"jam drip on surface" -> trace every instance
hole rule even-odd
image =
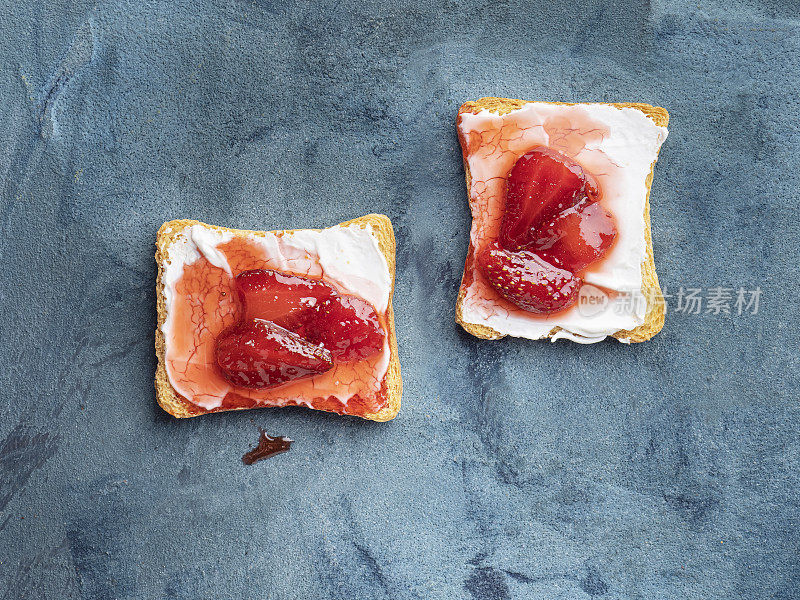
[[[243,237],[237,237],[216,247],[226,260],[235,278],[203,257],[186,267],[176,286],[170,309],[172,327],[167,345],[166,368],[176,390],[203,412],[252,407],[297,405],[344,414],[362,415],[379,411],[388,402],[385,375],[389,360],[386,314],[377,314],[371,304],[361,301],[369,310],[368,324],[375,327],[365,341],[363,332],[355,328],[347,343],[346,331],[329,333],[325,328],[326,315],[332,304],[347,311],[354,297],[340,294],[323,280],[324,274],[316,258],[298,250],[296,256],[272,258],[261,245]],[[295,273],[278,272],[272,269],[285,268],[288,262]],[[341,346],[355,348],[343,357]],[[313,342],[305,336],[313,325]],[[355,310],[354,323],[361,313]]]
[[[599,206],[600,192],[596,180],[575,161],[550,148],[534,147],[518,158],[508,176],[505,209],[497,241],[489,242],[477,256],[478,265],[491,286],[504,298],[519,308],[532,313],[551,314],[570,307],[576,299],[583,280],[576,274],[602,257],[612,245],[617,233],[613,217]]]
[[[291,444],[294,440],[281,436],[274,437],[267,435],[264,429],[259,428],[260,435],[258,443],[256,447],[245,453],[242,457],[242,462],[246,465],[251,465],[261,460],[272,457],[272,456],[289,451]]]

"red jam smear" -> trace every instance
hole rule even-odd
[[[616,231],[611,215],[604,210],[602,216],[594,209],[578,216],[557,218],[565,212],[578,212],[587,202],[602,205],[602,192],[606,187],[613,188],[619,167],[596,147],[609,132],[607,127],[595,121],[577,106],[564,107],[564,115],[540,117],[511,112],[499,118],[484,119],[482,128],[462,131],[463,114],[458,116],[458,131],[465,162],[471,165],[471,189],[470,204],[473,216],[473,229],[461,286],[491,314],[517,314],[533,319],[549,318],[573,309],[573,304],[540,313],[525,310],[499,293],[483,272],[478,259],[498,241],[511,251],[532,250],[559,269],[567,269],[582,278],[588,273],[600,269],[615,241]],[[548,195],[546,185],[532,191],[523,179],[536,174],[535,164],[526,164],[525,155],[537,149],[566,164],[565,181],[576,188],[577,196],[548,197],[556,208],[548,213],[547,207],[534,208],[531,199]],[[512,193],[515,203],[507,206],[508,195],[514,184],[510,179],[516,169],[519,180]],[[556,257],[542,246],[555,247]],[[506,217],[511,208],[511,227]],[[525,224],[531,226],[530,235],[526,233]]]
[[[241,321],[243,310],[237,296],[234,279],[239,272],[257,269],[281,269],[276,260],[271,260],[262,246],[242,237],[236,237],[216,248],[227,260],[234,277],[214,266],[204,257],[185,267],[182,276],[175,285],[175,292],[170,308],[172,331],[167,346],[167,370],[177,389],[191,397],[185,399],[197,408],[196,414],[239,408],[252,408],[258,406],[308,406],[315,409],[350,415],[361,416],[379,411],[387,405],[388,397],[385,371],[381,368],[385,361],[384,355],[388,350],[359,361],[335,363],[331,370],[310,378],[293,381],[276,388],[254,389],[233,386],[220,373],[216,365],[215,352],[216,339],[221,333]],[[315,265],[309,271],[295,273],[304,277],[324,279],[324,273],[312,257],[307,255],[296,262]],[[378,314],[382,330],[388,331],[387,314]],[[196,402],[218,403],[221,397],[221,406],[208,410]]]

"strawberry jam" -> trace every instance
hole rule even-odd
[[[508,177],[505,209],[499,237],[502,248],[513,251],[518,250],[530,244],[534,233],[545,221],[574,206],[585,199],[598,200],[598,187],[592,176],[586,173],[579,164],[560,153],[545,147],[536,147],[527,152],[517,160]]]
[[[264,429],[259,428],[259,439],[256,447],[251,449],[242,456],[242,462],[246,465],[252,465],[261,460],[289,451],[293,440],[287,438],[282,436],[269,436]]]
[[[296,334],[273,323],[259,318],[244,321],[221,335],[217,340],[216,356],[218,365],[224,377],[234,385],[245,387],[260,389],[278,386],[287,382],[323,373],[333,368],[331,353],[321,345],[314,344]]]
[[[319,343],[330,351],[334,359],[341,361],[361,360],[379,352],[383,345],[383,332],[380,326],[376,312],[370,304],[354,296],[341,295],[329,298],[309,312],[304,324],[305,335],[309,340]]]
[[[385,336],[374,307],[360,298],[350,295],[340,295],[326,282],[264,269],[241,272],[236,278],[236,287],[243,305],[244,319],[238,329],[228,334],[229,339],[238,339],[239,348],[233,361],[228,360],[224,370],[237,363],[246,363],[244,356],[264,351],[275,360],[274,366],[296,367],[301,375],[284,379],[278,383],[329,370],[332,363],[324,369],[321,363],[312,368],[307,365],[304,358],[306,354],[329,363],[333,359],[343,362],[365,359],[382,351]],[[218,363],[223,366],[219,359],[222,342],[218,339]],[[251,387],[271,387],[266,383]],[[223,346],[229,352],[230,340]],[[316,353],[318,343],[323,354]],[[286,330],[276,324],[285,324]],[[246,374],[243,380],[251,379]]]
[[[568,270],[557,267],[534,252],[523,250],[511,252],[501,247],[497,242],[493,242],[478,256],[478,262],[485,275],[500,294],[515,305],[529,312],[548,314],[562,309],[572,304],[577,296],[581,285],[581,280]]]
[[[304,311],[335,295],[335,291],[323,281],[267,269],[253,269],[238,274],[235,279],[237,292],[244,309],[244,319],[260,318],[290,329],[297,325],[300,317]]]
[[[170,295],[165,367],[171,382],[195,414],[240,408],[298,405],[360,417],[380,411],[388,402],[386,374],[389,365],[388,310],[380,313],[365,300],[341,293],[327,278],[318,260],[277,239],[278,251],[241,235],[214,247],[227,264],[228,269],[213,265],[204,255],[185,266]],[[313,339],[308,339],[306,329],[313,326]]]
[[[545,147],[536,147],[521,155],[508,174],[505,207],[497,241],[491,242],[478,254],[478,265],[491,286],[504,298],[522,310],[540,314],[551,314],[571,306],[576,299],[583,280],[576,274],[603,256],[612,245],[617,234],[613,217],[599,205],[600,191],[595,179],[575,161],[556,151]]]

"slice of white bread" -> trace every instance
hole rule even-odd
[[[155,258],[158,266],[158,275],[156,284],[158,321],[155,338],[155,348],[158,360],[155,381],[157,401],[165,411],[178,418],[197,416],[209,412],[186,399],[175,390],[169,380],[165,364],[166,342],[162,327],[167,317],[166,297],[164,292],[163,275],[170,256],[170,246],[184,237],[186,229],[198,224],[237,236],[264,236],[268,233],[292,233],[298,230],[290,230],[267,232],[230,229],[208,225],[192,220],[173,220],[163,224],[157,233]],[[387,215],[371,214],[339,224],[340,227],[355,225],[370,229],[389,268],[392,286],[386,316],[389,340],[390,359],[385,379],[388,403],[376,413],[363,414],[363,418],[378,421],[388,421],[396,416],[401,406],[402,385],[392,302],[393,297],[396,262],[395,256],[396,244],[392,225]]]
[[[644,211],[646,254],[646,258],[642,263],[642,294],[647,303],[644,322],[639,326],[631,330],[620,330],[611,335],[618,339],[633,342],[642,342],[650,339],[662,329],[665,319],[665,307],[654,264],[651,233],[649,196],[653,178],[654,159],[646,183],[647,192]],[[475,249],[470,241],[461,285],[456,304],[456,321],[469,333],[479,338],[495,340],[506,336],[502,333],[485,325],[465,321],[463,317],[463,305],[466,294],[466,276],[473,262]],[[529,101],[492,97],[486,97],[475,101],[468,101],[460,107],[458,115],[465,113],[477,113],[486,110],[502,115],[524,107]],[[664,108],[638,103],[596,103],[609,105],[619,108],[632,108],[640,111],[657,125],[666,127],[669,121],[669,115]],[[471,195],[471,175],[469,166],[465,156],[464,163],[468,200]],[[555,326],[546,337],[553,337],[561,328]],[[574,105],[574,103],[551,102],[545,104]]]

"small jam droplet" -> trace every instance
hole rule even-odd
[[[256,447],[245,453],[242,457],[242,462],[247,465],[251,465],[263,459],[288,451],[293,440],[282,436],[273,437],[266,434],[265,430],[259,427],[260,434],[258,444]]]

